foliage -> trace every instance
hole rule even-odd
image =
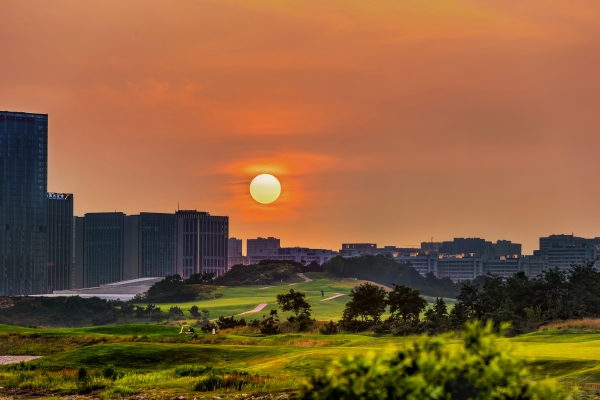
[[[7,323],[24,326],[33,325],[72,327],[91,325],[99,325],[112,324],[118,321],[131,316],[128,307],[124,310],[118,308],[119,302],[104,300],[96,297],[90,298],[82,298],[78,296],[70,297],[22,297],[14,298],[14,307],[0,309],[0,323]]]
[[[323,372],[318,370],[304,389],[301,398],[307,400],[334,399],[424,399],[470,399],[474,400],[501,399],[548,399],[562,399],[566,397],[549,383],[533,380],[523,361],[511,355],[509,347],[494,335],[491,323],[484,327],[478,321],[466,325],[461,338],[462,343],[457,350],[447,346],[448,338],[429,338],[415,342],[412,346],[389,355],[349,357]]]
[[[298,292],[291,288],[288,294],[277,294],[277,301],[282,311],[287,312],[293,312],[296,318],[301,313],[310,318],[310,313],[311,307],[305,299],[305,294]]]
[[[600,316],[600,293],[597,289],[600,285],[600,272],[594,267],[595,261],[580,265],[574,265],[570,271],[562,271],[557,269],[546,271],[537,277],[531,278],[520,272],[508,278],[492,275],[479,278],[476,282],[465,284],[457,298],[457,302],[450,314],[450,325],[455,328],[469,319],[491,320],[497,325],[504,321],[513,321],[512,333],[521,333],[537,329],[542,324],[557,320],[580,319]]]
[[[178,319],[182,319],[184,315],[183,311],[177,306],[171,306],[168,312],[168,317],[171,319],[177,320]]]
[[[146,302],[162,303],[185,302],[205,299],[213,295],[215,288],[208,285],[201,285],[196,283],[209,278],[206,274],[199,276],[194,275],[185,281],[179,274],[168,276],[151,286],[148,291],[141,295],[137,295],[131,302],[133,303]]]
[[[328,335],[337,334],[339,331],[339,324],[338,324],[332,321],[331,319],[329,323],[325,323],[320,329],[320,333],[324,335]]]
[[[234,286],[253,285],[264,285],[273,283],[282,280],[287,280],[301,271],[300,268],[288,262],[284,263],[274,261],[267,263],[255,265],[240,265],[234,266],[225,274],[213,280],[214,285]]]
[[[262,321],[260,322],[259,327],[261,333],[266,334],[276,334],[281,333],[279,326],[279,318],[277,312],[274,308],[270,313],[268,317],[264,316]]]
[[[217,325],[219,329],[223,330],[224,329],[232,328],[240,326],[246,326],[247,324],[244,318],[238,319],[240,320],[235,320],[233,316],[229,317],[225,317],[221,316],[216,320],[216,325]]]
[[[202,274],[194,274],[184,281],[185,284],[211,284],[215,277],[214,273],[204,273]]]
[[[460,285],[454,283],[448,278],[439,279],[432,274],[428,274],[425,278],[421,275],[408,263],[399,263],[390,258],[384,256],[362,255],[364,256],[349,258],[335,257],[326,262],[323,266],[327,272],[334,276],[341,277],[347,277],[368,280],[381,284],[389,286],[396,284],[408,286],[421,291],[424,295],[447,297],[454,297],[459,293]]]
[[[346,304],[341,324],[347,330],[354,330],[358,331],[363,330],[379,322],[386,307],[386,291],[381,287],[367,282],[360,285],[352,290],[349,296],[352,300]]]
[[[420,291],[406,286],[398,285],[394,284],[394,289],[388,293],[386,304],[390,307],[391,318],[396,320],[400,318],[405,321],[410,320],[418,320],[420,315],[427,305],[427,301],[422,297]]]

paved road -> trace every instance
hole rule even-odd
[[[298,273],[297,275],[303,279],[306,281],[304,282],[310,282],[313,280],[309,278],[302,273]]]

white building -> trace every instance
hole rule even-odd
[[[424,276],[428,273],[432,273],[437,276],[438,272],[438,257],[437,253],[430,254],[422,253],[415,253],[408,255],[399,255],[393,258],[397,263],[410,263],[420,274]]]
[[[259,254],[263,251],[271,250],[275,250],[280,248],[280,239],[272,237],[265,238],[259,237],[255,239],[247,239],[247,250],[246,255],[251,256]]]
[[[437,278],[449,278],[455,282],[470,280],[472,280],[483,274],[483,259],[477,256],[451,255],[453,256],[443,255],[438,258],[438,271]]]

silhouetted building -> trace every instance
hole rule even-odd
[[[74,199],[72,194],[56,193],[47,193],[47,244],[46,248],[47,254],[46,258],[47,278],[47,293],[51,293],[56,290],[67,290],[71,288],[72,281],[73,249],[73,205]]]
[[[139,264],[136,277],[131,279],[150,277],[161,277],[176,274],[177,246],[177,219],[175,214],[151,213],[140,213],[139,218]]]
[[[499,240],[494,244],[492,245],[493,249],[493,253],[496,257],[503,256],[522,256],[522,245],[517,243],[513,243],[508,240]]]
[[[124,248],[125,214],[118,212],[110,212],[108,213],[91,213],[85,214],[83,233],[84,237],[83,250],[83,267],[84,287],[88,288],[124,280]]]
[[[44,114],[36,114],[0,111],[0,280],[0,296],[40,294],[47,292],[46,263],[47,195],[47,154],[48,116]]]
[[[377,250],[377,245],[370,243],[343,243],[339,253],[343,256],[347,257],[350,256],[370,255],[374,254]]]
[[[280,248],[280,239],[272,237],[265,238],[259,237],[255,239],[247,239],[247,256],[250,256],[254,255],[259,254],[263,251],[268,250],[275,250]]]
[[[228,235],[229,221],[227,216],[212,216],[206,212],[199,212],[195,210],[182,210],[176,212],[177,220],[177,270],[180,275],[185,278],[197,273],[212,273],[216,276],[223,275],[228,269]]]

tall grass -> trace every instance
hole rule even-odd
[[[600,318],[583,318],[583,319],[560,321],[556,321],[540,327],[539,331],[550,330],[600,330]]]

